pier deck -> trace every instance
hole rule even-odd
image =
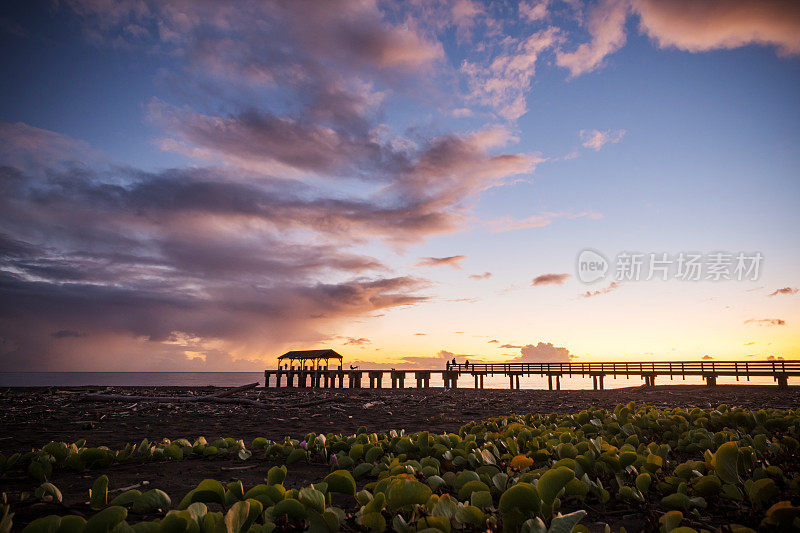
[[[467,363],[448,364],[444,370],[389,370],[329,369],[325,367],[309,367],[301,366],[275,370],[265,370],[265,386],[270,387],[271,377],[275,376],[275,387],[311,387],[340,388],[363,388],[364,378],[368,378],[369,388],[381,388],[390,381],[392,388],[404,388],[406,377],[412,374],[417,388],[429,388],[432,375],[441,375],[445,388],[457,388],[459,377],[466,375],[474,378],[474,388],[483,388],[485,375],[503,375],[509,377],[509,389],[520,389],[520,376],[547,376],[549,390],[560,390],[562,377],[569,376],[592,377],[594,389],[603,390],[605,376],[640,376],[646,386],[654,386],[657,377],[673,377],[700,376],[708,386],[715,386],[719,376],[728,376],[749,381],[750,377],[772,377],[780,388],[788,387],[788,377],[800,377],[800,361],[777,361],[700,361],[666,362],[597,362],[575,363]],[[384,382],[384,374],[390,379]]]

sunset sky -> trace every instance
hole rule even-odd
[[[290,349],[332,347],[351,364],[441,368],[444,359],[556,361],[800,358],[800,3],[775,1],[650,0],[486,2],[466,0],[391,2],[152,0],[9,0],[0,10],[0,370],[257,370],[275,366],[275,357]],[[644,279],[616,278],[619,253],[666,256],[673,262],[666,279]],[[610,261],[607,277],[588,284],[578,279],[577,257],[589,248]],[[701,254],[700,280],[678,279],[677,256]],[[757,276],[735,279],[737,254],[762,257]],[[723,254],[731,279],[713,280],[713,254]]]

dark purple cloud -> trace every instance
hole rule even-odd
[[[787,287],[789,286],[777,289],[768,296],[785,295],[793,295],[798,293],[798,289],[797,288]]]
[[[455,255],[457,256],[437,257],[423,257],[418,259],[417,266],[427,267],[450,266],[454,268],[461,268],[460,263],[467,257],[463,255]]]
[[[532,286],[551,285],[562,285],[571,275],[564,273],[562,274],[550,273],[548,274],[544,274],[537,276],[532,280],[531,284]]]

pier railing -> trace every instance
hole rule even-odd
[[[595,374],[618,375],[640,375],[644,374],[673,375],[768,376],[783,374],[800,377],[800,360],[777,360],[775,361],[697,361],[675,362],[595,362],[565,363],[557,362],[473,363],[447,363],[448,370],[468,373],[479,372],[504,374],[509,373],[536,374],[589,375]]]
[[[429,388],[432,375],[441,375],[445,388],[457,388],[460,375],[467,375],[474,378],[475,388],[484,388],[484,376],[499,374],[509,377],[509,388],[520,389],[520,376],[535,375],[547,376],[549,389],[560,389],[562,376],[592,376],[594,389],[603,389],[605,376],[640,376],[644,381],[645,386],[653,386],[658,376],[680,377],[701,376],[709,386],[714,386],[719,376],[731,376],[748,380],[752,377],[771,377],[782,388],[787,387],[789,377],[800,377],[800,360],[777,360],[772,361],[681,361],[659,362],[653,361],[631,362],[569,362],[447,363],[445,370],[389,370],[329,369],[325,367],[293,367],[265,371],[265,385],[270,386],[270,380],[273,376],[275,387],[303,387],[344,388],[346,380],[348,388],[362,388],[362,377],[369,378],[369,388],[382,388],[385,374],[391,379],[391,388],[404,388],[407,375],[412,375],[418,388]]]

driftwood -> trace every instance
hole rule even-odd
[[[199,402],[218,403],[237,404],[253,406],[261,408],[270,408],[272,407],[262,402],[243,398],[227,398],[236,393],[254,388],[259,385],[257,382],[217,393],[203,396],[153,396],[94,393],[85,394],[82,398],[92,401],[146,401],[158,403],[195,403]]]

